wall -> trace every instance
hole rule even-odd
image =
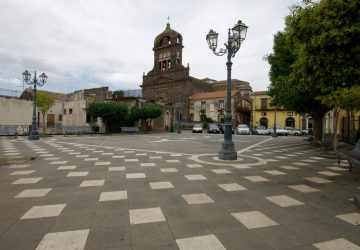
[[[32,101],[21,100],[16,98],[2,97],[0,97],[0,125],[29,125],[32,123],[32,119],[33,109]]]
[[[86,113],[84,109],[86,108],[86,101],[84,100],[82,101],[75,101],[65,102],[64,105],[64,110],[67,110],[65,115],[65,111],[63,111],[63,126],[86,126]],[[71,108],[72,112],[70,114],[70,110]]]

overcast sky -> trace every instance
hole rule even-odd
[[[153,66],[153,44],[155,37],[165,29],[169,15],[171,27],[183,35],[183,65],[190,64],[190,75],[200,79],[207,77],[217,80],[226,80],[226,57],[215,56],[209,49],[205,37],[209,30],[213,29],[219,33],[219,45],[225,44],[227,37],[227,29],[233,27],[240,19],[249,27],[246,39],[233,60],[232,78],[249,81],[254,91],[265,90],[269,83],[268,75],[269,67],[263,57],[272,51],[273,35],[284,27],[284,17],[289,14],[289,7],[299,0],[177,0],[62,0],[0,0],[0,88],[22,90],[22,72],[27,68],[33,75],[34,69],[40,73],[45,72],[49,78],[43,89],[51,91],[68,93],[80,89],[104,86],[109,86],[110,90],[140,88],[143,73],[151,70]]]

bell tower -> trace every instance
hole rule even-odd
[[[176,31],[171,28],[169,23],[166,24],[166,29],[155,38],[153,52],[154,50],[154,61],[153,72],[165,72],[181,68],[183,68],[182,63],[182,52],[183,48],[182,41],[182,35]]]

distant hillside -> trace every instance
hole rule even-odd
[[[124,91],[124,95],[127,97],[141,97],[142,95],[142,90],[140,89],[135,89],[133,90],[122,90]]]

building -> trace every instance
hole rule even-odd
[[[194,119],[189,112],[190,108],[190,97],[197,93],[211,91],[211,85],[207,82],[190,76],[189,73],[190,69],[188,64],[187,67],[182,65],[183,44],[183,39],[181,34],[171,28],[169,23],[166,24],[166,29],[155,38],[153,50],[154,52],[154,62],[152,70],[143,75],[143,81],[141,86],[142,90],[142,98],[156,102],[156,101],[161,99],[167,106],[170,106],[171,117],[172,121],[176,116],[182,121],[190,121]]]
[[[267,128],[273,127],[275,122],[275,107],[271,105],[271,97],[267,95],[267,91],[259,91],[251,93],[250,98],[251,96],[252,112],[251,111],[252,118],[252,124],[249,125],[254,127],[263,126]],[[308,118],[302,116],[291,110],[281,107],[276,107],[276,125],[281,126],[292,127],[296,129],[303,130],[307,129],[312,128],[311,123]]]

